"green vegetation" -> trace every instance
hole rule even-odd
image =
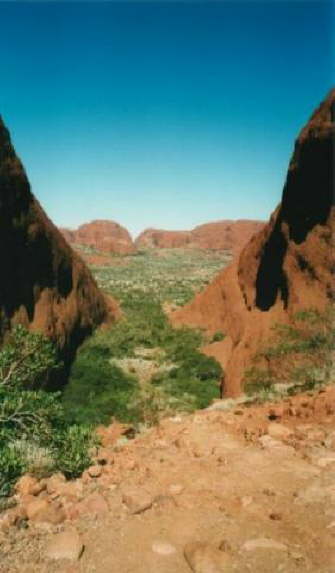
[[[322,313],[314,309],[309,309],[295,314],[292,325],[278,324],[273,328],[273,335],[271,343],[255,356],[254,366],[245,373],[245,388],[248,395],[260,392],[270,393],[275,384],[287,384],[289,393],[293,393],[299,390],[307,390],[323,384],[329,381],[333,372],[334,364],[335,337],[334,320],[334,309],[330,308]]]
[[[203,339],[201,332],[187,328],[173,329],[163,311],[160,302],[148,294],[134,289],[133,293],[120,294],[123,304],[124,317],[110,329],[98,332],[83,345],[72,368],[70,380],[64,392],[63,403],[69,419],[73,422],[89,421],[91,423],[107,423],[112,417],[125,421],[148,423],[149,419],[157,419],[159,411],[162,415],[174,411],[189,411],[209,405],[214,398],[219,396],[218,382],[221,375],[221,366],[213,359],[203,355],[198,351]],[[161,365],[168,364],[168,368],[145,383],[134,375],[129,375],[111,361],[115,358],[136,357],[140,348],[160,350],[155,360]],[[148,413],[149,404],[153,411]],[[141,361],[149,361],[148,357]]]
[[[62,398],[67,417],[72,422],[108,423],[112,417],[122,421],[150,425],[157,422],[159,418],[177,411],[189,411],[209,405],[214,397],[220,397],[218,384],[222,373],[219,365],[216,361],[201,354],[198,350],[204,341],[201,332],[185,328],[176,330],[171,327],[163,310],[165,304],[172,308],[185,303],[207,284],[231,260],[228,253],[187,249],[151,249],[127,256],[110,256],[110,265],[91,267],[99,286],[120,301],[124,317],[108,330],[98,331],[82,347],[72,368],[70,380]],[[133,371],[122,366],[127,359],[136,363]],[[216,332],[213,341],[222,340],[225,335]],[[150,362],[153,366],[151,377],[145,374]]]
[[[140,251],[134,255],[124,256],[110,256],[111,265],[101,267],[93,266],[92,270],[99,285],[103,290],[112,294],[117,298],[129,295],[133,296],[135,291],[147,294],[163,303],[168,302],[178,305],[182,305],[189,301],[196,293],[209,283],[216,274],[231,261],[231,254],[220,251],[208,251],[192,249],[151,249]]]
[[[66,421],[60,399],[60,393],[50,393],[40,389],[50,372],[58,366],[54,347],[49,340],[39,334],[30,333],[19,325],[12,332],[8,341],[0,351],[0,496],[8,495],[15,480],[25,471],[41,474],[59,470],[69,477],[79,475],[90,462],[89,451],[94,442],[90,427],[69,426]]]
[[[225,337],[224,333],[220,331],[216,331],[218,332],[215,332],[212,338],[211,342],[217,342],[222,341]]]

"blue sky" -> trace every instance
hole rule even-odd
[[[334,77],[331,30],[335,28],[334,11],[330,2],[277,1],[261,2],[137,2],[34,2],[0,2],[1,49],[0,112],[11,132],[16,149],[24,163],[35,194],[56,224],[73,227],[94,218],[116,219],[134,234],[149,226],[176,229],[190,228],[199,223],[222,218],[267,218],[279,200],[294,139],[301,127],[332,85]]]

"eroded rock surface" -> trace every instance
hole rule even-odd
[[[252,359],[268,339],[275,323],[290,323],[295,313],[304,309],[323,310],[334,301],[334,283],[333,279],[335,215],[334,202],[334,113],[335,89],[329,95],[312,116],[297,138],[293,155],[290,162],[281,202],[266,226],[249,241],[236,261],[222,272],[206,289],[195,297],[188,305],[172,314],[172,320],[175,325],[185,324],[205,328],[210,332],[223,331],[226,335],[225,339],[205,349],[206,353],[215,356],[222,364],[226,373],[225,385],[226,395],[236,395],[240,393],[245,370],[250,367]]]
[[[138,248],[187,248],[217,250],[226,250],[234,254],[238,254],[251,237],[257,232],[264,227],[265,222],[252,220],[224,220],[220,221],[211,222],[200,225],[189,231],[174,231],[155,229],[145,229],[137,238],[135,243]]]
[[[8,131],[0,118],[0,248],[1,270],[0,293],[0,342],[13,325],[20,323],[33,330],[42,331],[56,342],[66,366],[70,363],[77,347],[92,330],[108,318],[114,318],[117,313],[117,306],[111,299],[107,300],[98,289],[95,281],[80,257],[75,254],[58,230],[48,218],[40,205],[33,195],[24,169],[13,148]]]
[[[116,222],[111,220],[95,220],[84,224],[73,230],[65,228],[59,229],[67,241],[71,244],[84,245],[92,248],[104,253],[125,254],[131,254],[136,250],[131,237],[129,233],[126,229]]]

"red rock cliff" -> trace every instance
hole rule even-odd
[[[249,220],[222,220],[204,224],[196,227],[190,231],[170,231],[154,229],[147,229],[140,234],[136,240],[135,243],[138,248],[174,248],[178,247],[187,248],[194,248],[214,250],[227,250],[235,254],[239,253],[243,247],[252,236],[264,226],[264,222]]]
[[[59,229],[63,235],[70,244],[79,244],[89,246],[106,253],[125,254],[131,254],[136,250],[129,232],[123,227],[114,221],[108,220],[94,220],[89,223],[83,224],[77,230],[63,229]]]
[[[0,251],[1,269],[0,292],[0,341],[13,324],[21,323],[34,330],[42,331],[56,341],[61,357],[67,367],[73,358],[75,350],[92,329],[116,313],[116,305],[107,301],[99,290],[93,278],[83,262],[72,250],[58,230],[48,218],[31,192],[28,180],[22,165],[15,153],[9,134],[0,117]]]
[[[220,330],[226,333],[225,341],[208,346],[206,351],[219,359],[226,371],[226,387],[228,396],[240,393],[245,368],[250,367],[252,358],[269,336],[271,327],[277,322],[289,322],[294,313],[305,308],[324,309],[334,298],[334,234],[335,220],[334,197],[334,121],[335,89],[330,94],[313,115],[298,137],[289,166],[281,203],[272,216],[267,226],[251,239],[236,262],[219,274],[212,284],[185,307],[173,314],[172,318],[173,324],[188,324],[205,327],[210,332]]]

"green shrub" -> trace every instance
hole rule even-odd
[[[91,427],[82,425],[72,425],[57,433],[54,439],[54,451],[55,467],[63,473],[67,478],[74,478],[78,476],[92,463],[91,456],[91,451],[93,447],[98,445],[98,440],[94,435]]]
[[[25,466],[24,461],[15,449],[16,448],[7,444],[7,436],[0,436],[0,497],[7,496],[11,493],[11,489],[13,484],[25,470]]]
[[[104,356],[99,349],[99,345],[89,344],[80,350],[71,371],[69,382],[63,393],[63,404],[66,416],[70,422],[95,424],[102,423],[110,423],[113,417],[123,422],[130,421],[131,416],[127,407],[133,393],[137,388],[137,382],[115,365],[111,364],[109,353]]]
[[[123,295],[123,307],[124,317],[110,329],[98,332],[82,346],[72,367],[69,383],[64,391],[63,402],[69,420],[73,422],[108,423],[112,416],[121,421],[137,423],[143,419],[144,403],[150,389],[141,390],[141,382],[134,376],[127,375],[118,367],[111,363],[111,358],[134,357],[137,348],[159,348],[162,356],[157,359],[162,363],[174,364],[176,368],[157,377],[152,381],[154,386],[159,386],[164,395],[159,397],[170,400],[169,408],[173,410],[202,408],[208,406],[214,398],[219,397],[218,382],[222,375],[221,367],[215,360],[200,353],[199,348],[203,342],[203,337],[200,331],[188,328],[173,329],[161,307],[159,300],[152,298],[151,294],[146,294],[136,289]],[[134,407],[135,402],[141,407]]]
[[[57,368],[56,353],[50,341],[40,334],[30,333],[20,326],[13,330],[7,342],[0,351],[0,495],[8,495],[15,480],[25,471],[62,471],[69,476],[74,476],[90,463],[88,450],[92,442],[91,431],[87,428],[69,427],[66,421],[58,392],[52,393],[37,388],[37,384],[43,385],[51,370]]]
[[[213,336],[211,340],[212,344],[214,342],[218,342],[224,340],[225,336],[225,334],[221,331],[216,331]]]

